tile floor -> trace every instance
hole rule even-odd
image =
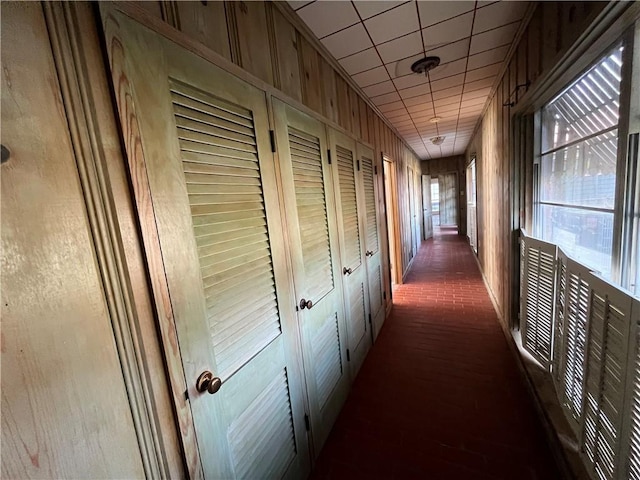
[[[311,479],[355,479],[360,478],[469,480],[473,479],[554,480],[560,478],[529,396],[505,339],[475,261],[466,241],[452,230],[442,229],[435,238],[423,243],[405,282],[394,290],[394,307],[353,385],[352,391],[312,472]]]

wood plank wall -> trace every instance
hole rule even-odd
[[[300,30],[288,19],[286,14],[273,2],[179,2],[144,1],[136,3],[147,12],[169,24],[295,100],[300,102],[328,121],[336,123],[354,137],[375,147],[378,172],[382,173],[381,154],[385,154],[395,162],[397,178],[403,263],[403,274],[411,259],[411,238],[407,184],[407,167],[420,173],[420,159],[389,127],[370,106]],[[387,279],[385,289],[389,301],[390,285]],[[379,174],[379,191],[382,192],[382,178]],[[388,279],[388,267],[385,261],[385,278]]]
[[[521,205],[518,199],[524,198],[520,189],[514,188],[515,182],[531,189],[531,178],[520,171],[516,162],[511,108],[503,105],[509,101],[518,102],[528,90],[535,89],[537,85],[599,13],[606,6],[607,2],[539,2],[530,21],[511,58],[507,68],[466,151],[466,165],[470,162],[472,155],[477,154],[477,173],[478,257],[499,314],[505,326],[510,326],[518,320],[516,306],[512,300],[515,286],[514,263],[518,261],[516,245],[516,232],[524,223],[525,209],[531,210],[531,205]],[[516,89],[516,85],[521,85],[531,81],[529,87]]]
[[[457,173],[458,177],[458,196],[458,229],[460,235],[466,235],[466,206],[467,202],[466,195],[466,169],[467,161],[465,155],[458,155],[456,156],[446,157],[428,160],[423,160],[421,163],[422,174],[427,175],[436,176],[447,173]]]

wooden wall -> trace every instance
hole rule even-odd
[[[330,125],[340,127],[356,138],[371,145],[375,149],[378,172],[382,172],[381,153],[385,154],[395,162],[397,179],[400,217],[400,232],[403,275],[411,260],[411,238],[408,197],[407,168],[411,168],[416,174],[420,174],[420,160],[395,132],[386,124],[354,86],[333,67],[330,57],[308,31],[288,5],[283,2],[167,2],[133,2],[149,14],[179,30],[190,38],[205,46],[286,95],[293,101],[302,103]],[[385,290],[390,301],[390,285],[387,280]],[[379,191],[382,192],[382,178],[379,174]],[[388,279],[388,265],[385,265],[385,278]]]
[[[517,261],[517,232],[524,224],[526,202],[519,200],[523,197],[523,189],[530,188],[531,179],[518,165],[514,154],[516,138],[513,133],[512,107],[502,105],[511,101],[517,104],[529,90],[534,90],[537,86],[605,6],[606,2],[539,2],[510,60],[507,68],[479,124],[466,152],[467,165],[473,154],[477,155],[477,177],[478,252],[479,260],[502,321],[506,326],[516,321],[517,310],[512,302],[515,277],[514,266]],[[529,87],[515,88],[530,81]],[[522,188],[515,187],[522,184]]]
[[[421,163],[422,174],[427,175],[436,176],[447,173],[457,173],[458,177],[458,226],[460,235],[466,235],[466,205],[467,201],[466,196],[466,159],[465,155],[454,156],[428,160],[423,160]]]

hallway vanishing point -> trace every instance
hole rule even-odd
[[[369,478],[470,480],[474,479],[553,480],[560,478],[530,397],[500,326],[474,257],[465,239],[454,230],[441,229],[434,238],[423,243],[403,284],[394,287],[393,310],[355,380],[352,391],[319,457],[311,479]]]

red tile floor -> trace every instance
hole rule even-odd
[[[472,253],[464,238],[455,234],[455,230],[442,230],[434,238],[423,243],[404,284],[396,287],[393,294],[394,308],[354,382],[352,390],[311,475],[311,479],[465,479],[554,480],[560,477],[522,378],[501,329]]]

